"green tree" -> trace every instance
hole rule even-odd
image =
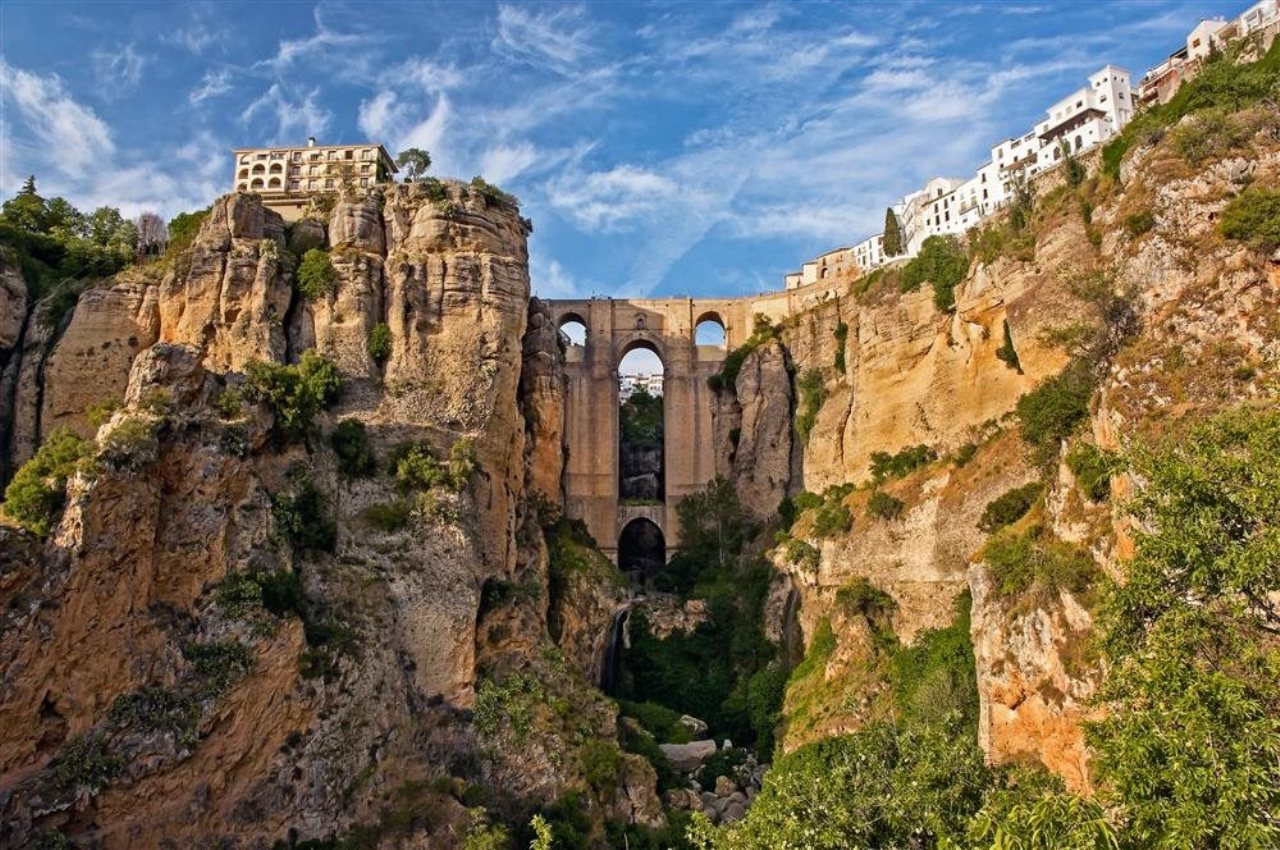
[[[68,429],[59,429],[50,433],[32,458],[19,468],[5,490],[5,512],[22,526],[37,535],[44,536],[48,534],[65,500],[66,483],[80,465],[82,460],[90,456],[94,449],[94,444],[80,438]]]
[[[1125,842],[1132,847],[1224,847],[1259,850],[1280,845],[1280,653],[1275,636],[1280,630],[1280,556],[1280,413],[1243,410],[1222,415],[1174,442],[1136,449],[1130,457],[1135,479],[1146,484],[1131,502],[1137,546],[1124,583],[1113,587],[1099,617],[1110,671],[1101,693],[1108,714],[1087,729],[1088,739],[1096,751],[1099,776],[1126,818]]]
[[[424,176],[431,165],[432,159],[427,151],[414,147],[400,152],[396,159],[396,164],[405,170],[407,182],[412,182]]]
[[[818,741],[779,758],[765,778],[764,786],[743,822],[718,830],[694,827],[689,837],[695,847],[711,850],[773,850],[777,848],[805,848],[809,850],[842,850],[871,847],[937,847],[941,841],[961,840],[970,817],[979,810],[991,775],[975,742],[960,724],[899,730],[888,724],[875,724],[856,733]]]
[[[892,208],[887,208],[886,212],[883,239],[883,252],[886,257],[891,257],[903,254],[905,250],[902,240],[901,228],[896,214]]]
[[[336,402],[341,389],[341,378],[336,367],[312,349],[302,353],[301,361],[295,365],[256,361],[246,364],[246,395],[250,401],[266,403],[275,414],[274,433],[285,441],[307,438],[312,431],[314,417],[321,411]]]
[[[337,274],[327,252],[319,249],[310,249],[304,255],[296,273],[297,291],[309,300],[316,300],[331,294],[337,287]]]
[[[946,311],[954,306],[954,289],[964,277],[968,269],[968,254],[955,236],[932,236],[924,241],[919,254],[903,268],[901,287],[904,292],[914,290],[926,281],[932,283],[935,305],[939,310]]]

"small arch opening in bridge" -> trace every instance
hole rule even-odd
[[[576,314],[568,314],[561,318],[558,328],[562,341],[566,347],[571,346],[585,346],[588,332],[586,323]]]
[[[717,313],[706,313],[698,319],[695,328],[695,344],[699,346],[707,346],[724,347],[726,343],[726,330],[722,320]]]
[[[618,541],[618,563],[620,570],[630,578],[633,584],[640,585],[645,584],[664,567],[666,559],[665,537],[657,524],[646,518],[635,518],[623,528]]]
[[[618,495],[621,503],[627,505],[661,505],[665,495],[664,441],[665,420],[663,398],[664,365],[655,347],[646,341],[635,341],[625,352],[619,363],[619,420]]]

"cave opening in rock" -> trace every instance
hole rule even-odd
[[[618,541],[618,565],[622,572],[632,579],[633,584],[643,584],[645,579],[656,574],[665,563],[666,549],[664,536],[660,528],[652,521],[644,517],[634,519],[624,527]]]
[[[619,365],[619,444],[618,473],[619,499],[622,504],[637,506],[663,504],[665,490],[664,445],[663,364],[655,348],[646,343],[640,343],[625,353]]]

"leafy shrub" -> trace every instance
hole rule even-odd
[[[746,749],[734,747],[727,749],[720,749],[706,758],[696,773],[697,780],[703,787],[714,788],[717,779],[722,776],[734,779],[734,769],[745,763],[748,754]]]
[[[903,292],[915,290],[926,281],[933,285],[935,307],[941,311],[950,310],[954,305],[954,289],[963,279],[968,270],[968,256],[961,242],[953,236],[930,236],[922,245],[919,254],[904,266],[902,271],[901,288]]]
[[[1098,620],[1109,670],[1100,694],[1105,718],[1086,727],[1086,739],[1096,754],[1100,780],[1111,788],[1132,846],[1202,846],[1259,850],[1276,847],[1277,825],[1271,815],[1280,794],[1276,720],[1280,699],[1276,638],[1276,533],[1280,520],[1275,482],[1280,480],[1280,413],[1246,408],[1228,412],[1165,444],[1137,447],[1128,458],[1142,487],[1129,507],[1140,532],[1125,580],[1111,587]]]
[[[211,211],[207,208],[193,212],[184,212],[178,214],[168,222],[169,239],[166,254],[171,256],[186,249],[193,243],[203,222]]]
[[[1006,319],[1003,323],[1003,343],[995,352],[995,356],[1009,367],[1022,375],[1022,371],[1019,358],[1011,336],[1009,323]]]
[[[470,183],[471,189],[480,195],[484,201],[487,208],[495,208],[507,210],[516,210],[519,206],[519,200],[514,196],[487,182],[481,176],[475,176]]]
[[[26,529],[39,536],[47,536],[64,502],[67,481],[93,452],[94,444],[80,438],[68,429],[57,429],[50,433],[32,458],[19,468],[5,490],[5,512]]]
[[[328,513],[325,497],[310,479],[304,479],[297,483],[293,494],[279,493],[272,496],[273,517],[277,529],[290,544],[304,552],[332,552],[336,545],[337,526],[334,520]]]
[[[1057,540],[1041,525],[1036,524],[1024,530],[1009,528],[992,537],[981,554],[989,570],[997,597],[1008,599],[1021,599],[1030,595],[1037,599],[1049,599],[1063,589],[1077,596],[1091,589],[1100,572],[1092,557],[1080,547]]]
[[[595,793],[598,799],[607,799],[611,798],[616,786],[622,762],[622,755],[616,744],[611,741],[592,739],[583,744],[578,753],[582,763],[583,775],[588,785]]]
[[[381,363],[388,359],[392,351],[392,336],[389,326],[385,323],[377,323],[370,330],[367,345],[367,351],[374,360]]]
[[[460,438],[451,447],[448,465],[437,460],[431,447],[425,443],[410,444],[399,447],[393,457],[392,467],[397,482],[403,490],[428,489],[435,487],[444,487],[457,493],[465,488],[476,465],[474,445],[470,438]]]
[[[785,544],[784,551],[785,562],[809,572],[816,572],[820,559],[820,553],[814,546],[803,540],[791,539]]]
[[[1047,464],[1056,456],[1061,442],[1071,435],[1088,413],[1088,403],[1094,388],[1094,381],[1087,364],[1077,360],[1057,375],[1046,379],[1019,400],[1015,409],[1021,423],[1021,437],[1032,449],[1037,463]]]
[[[88,732],[68,739],[51,763],[54,779],[59,786],[66,790],[82,789],[92,795],[97,793],[124,770],[126,763],[122,756],[109,754],[105,736],[100,732]]]
[[[797,433],[802,441],[807,441],[817,416],[825,400],[826,389],[821,372],[813,368],[803,371],[797,382],[799,402],[795,426]]]
[[[956,467],[964,467],[971,461],[978,451],[978,447],[974,442],[969,442],[959,447],[954,453],[951,458],[953,463]]]
[[[1065,462],[1075,477],[1082,490],[1091,501],[1098,502],[1106,501],[1110,495],[1110,479],[1119,468],[1118,459],[1114,454],[1101,449],[1091,443],[1079,442],[1074,445],[1065,458]]]
[[[87,420],[95,428],[99,428],[109,420],[114,412],[120,409],[122,403],[117,399],[105,399],[89,406],[85,412]]]
[[[225,692],[232,683],[249,672],[252,667],[252,651],[247,645],[234,640],[208,642],[184,645],[183,655],[192,666],[193,672],[201,682],[200,693],[206,696],[215,696]]]
[[[333,266],[329,254],[325,251],[315,247],[306,251],[296,272],[296,288],[301,295],[308,300],[318,300],[334,292],[337,286],[337,273]]]
[[[493,679],[484,679],[477,689],[473,713],[473,725],[479,735],[491,739],[498,735],[505,719],[518,743],[523,741],[533,729],[534,707],[545,700],[546,692],[541,682],[531,674],[518,673],[510,676],[500,683]]]
[[[880,490],[876,490],[871,495],[867,504],[867,511],[870,516],[880,519],[892,521],[900,518],[905,508],[905,504],[902,500]]]
[[[911,645],[898,647],[893,654],[890,677],[898,721],[901,726],[929,725],[934,727],[959,726],[970,741],[975,740],[979,710],[975,657],[971,636],[971,595],[966,589],[955,600],[956,615],[950,626],[923,631]]]
[[[404,527],[408,522],[410,514],[409,505],[403,499],[387,503],[376,503],[369,506],[363,513],[364,520],[377,529],[387,532],[394,532]]]
[[[308,438],[313,428],[313,420],[316,415],[336,402],[341,390],[341,378],[335,365],[311,350],[303,352],[299,364],[293,365],[255,361],[247,364],[245,392],[250,401],[268,404],[275,416],[274,431],[280,439],[288,441]]]
[[[853,519],[852,514],[844,503],[845,490],[841,488],[834,492],[829,494],[815,511],[812,526],[813,534],[822,538],[832,538],[848,532],[852,525]]]
[[[681,778],[661,749],[655,736],[644,728],[636,729],[634,724],[624,722],[619,724],[619,741],[624,751],[638,755],[646,759],[654,768],[658,778],[657,788],[660,793],[680,785]]]
[[[871,454],[871,472],[875,482],[879,483],[892,478],[901,478],[925,466],[937,458],[936,452],[928,446],[922,444],[905,448],[894,454],[883,452],[875,452]]]
[[[339,421],[330,436],[330,442],[337,457],[339,471],[345,475],[353,477],[363,477],[375,474],[377,467],[377,459],[370,444],[366,427],[360,420],[350,418]]]
[[[1019,520],[1027,513],[1040,497],[1043,492],[1043,484],[1039,482],[1033,482],[1010,490],[988,503],[977,524],[979,529],[987,533],[992,533]]]
[[[136,470],[155,460],[159,447],[155,423],[138,417],[129,417],[119,422],[102,440],[99,458],[106,465],[117,470]]]
[[[116,698],[109,715],[112,721],[142,733],[160,732],[175,735],[179,743],[185,746],[194,745],[201,712],[199,701],[192,695],[182,693],[158,684],[153,684]]]
[[[870,725],[856,733],[829,738],[802,747],[777,759],[744,820],[717,830],[697,815],[689,831],[694,846],[708,850],[763,850],[785,846],[811,850],[844,850],[855,847],[938,847],[962,839],[968,819],[980,808],[991,775],[974,740],[951,725],[925,726],[900,731],[885,723]]]
[[[872,621],[881,619],[892,612],[897,606],[893,597],[873,584],[866,577],[859,577],[838,590],[835,598],[836,606],[850,616],[860,616]]]
[[[1174,145],[1189,163],[1197,165],[1212,157],[1219,157],[1245,144],[1254,130],[1248,123],[1217,109],[1210,109],[1199,113],[1187,121],[1181,123],[1170,132]]]
[[[229,574],[220,581],[216,588],[216,601],[229,618],[242,618],[251,614],[262,606],[262,589],[257,579],[257,574],[250,571],[236,571]]]
[[[1219,226],[1220,231],[1225,238],[1244,242],[1254,249],[1268,253],[1280,248],[1280,190],[1271,190],[1255,186],[1247,189],[1229,203],[1223,211]]]
[[[752,335],[740,346],[728,354],[722,363],[720,371],[708,379],[709,386],[716,391],[733,389],[736,385],[736,379],[745,360],[756,348],[778,338],[780,330],[773,325],[766,315],[756,314]]]
[[[846,362],[846,351],[849,328],[848,324],[843,321],[839,321],[835,329],[836,351],[834,362],[834,366],[839,372],[844,373],[847,371]]]
[[[1144,210],[1127,216],[1124,221],[1124,228],[1130,237],[1135,238],[1152,230],[1155,225],[1155,217],[1152,211],[1148,210]]]

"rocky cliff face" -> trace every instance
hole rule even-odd
[[[1225,203],[1248,182],[1277,185],[1278,153],[1274,133],[1263,128],[1251,142],[1257,156],[1224,159],[1193,168],[1170,141],[1138,150],[1124,164],[1125,192],[1096,193],[1085,217],[1075,196],[1048,178],[1037,185],[1040,202],[1033,249],[974,263],[957,289],[955,310],[940,314],[927,287],[914,292],[858,287],[784,323],[780,337],[796,373],[820,370],[826,392],[810,434],[793,459],[787,491],[830,494],[853,518],[849,528],[821,528],[813,511],[803,513],[790,533],[800,544],[775,548],[771,559],[799,592],[798,619],[809,642],[822,620],[835,624],[836,644],[825,675],[829,688],[853,688],[829,715],[790,726],[784,746],[859,726],[879,712],[876,681],[852,682],[849,672],[875,665],[860,618],[849,619],[836,600],[840,591],[865,580],[892,596],[891,630],[905,643],[952,621],[952,600],[965,589],[972,593],[972,636],[978,672],[981,743],[993,762],[1038,759],[1080,789],[1091,783],[1081,728],[1102,672],[1087,647],[1093,619],[1087,601],[1066,592],[1027,607],[994,592],[989,568],[979,557],[989,533],[977,527],[985,507],[996,497],[1042,477],[1022,443],[1014,410],[1020,397],[1076,359],[1082,334],[1107,348],[1083,440],[1113,450],[1136,438],[1170,433],[1229,404],[1260,395],[1280,340],[1276,303],[1280,263],[1220,237],[1216,226]],[[1101,570],[1112,571],[1129,548],[1120,506],[1128,483],[1117,478],[1110,503],[1089,499],[1066,466],[1058,462],[1047,477],[1044,520],[1053,538],[1089,551]],[[791,403],[792,383],[754,383],[745,365],[733,398],[721,399],[716,420],[721,471],[731,475],[744,493],[755,489],[758,465],[741,467],[728,436],[732,428],[739,449],[795,439],[790,420],[751,420],[740,412]],[[911,473],[871,484],[872,453],[892,454],[915,445],[929,446],[935,458]],[[770,610],[779,621],[788,584],[779,582]],[[1142,230],[1127,223],[1141,210],[1150,210],[1153,226]],[[868,505],[876,491],[892,498],[876,507]],[[863,486],[851,492],[826,489],[846,483]],[[1120,319],[1118,304],[1136,318]]]
[[[528,782],[510,782],[530,746],[552,759],[574,751],[549,727],[538,741],[491,745],[504,729],[470,723],[481,667],[499,678],[545,660],[549,555],[538,516],[558,500],[564,387],[553,328],[529,298],[525,224],[514,208],[458,183],[394,186],[383,199],[340,201],[326,221],[301,222],[290,230],[253,195],[232,195],[215,202],[190,251],[93,287],[55,324],[26,309],[9,264],[0,272],[0,325],[8,461],[21,464],[55,428],[66,427],[93,442],[53,534],[44,543],[6,528],[1,593],[6,613],[0,645],[6,695],[0,708],[0,846],[21,846],[48,828],[108,847],[147,847],[228,841],[255,848],[285,837],[339,835],[354,823],[439,846],[456,846],[468,827],[460,793],[426,781],[452,775],[455,788],[496,783],[500,808],[545,803],[582,782],[584,765],[574,758]],[[243,371],[253,362],[284,362],[311,348],[336,365],[344,389],[305,441],[281,444],[270,407],[245,402]],[[396,446],[414,442],[441,458],[464,438],[474,447],[475,469],[455,492],[406,493],[383,469]],[[617,794],[599,797],[600,811],[655,823],[653,777],[627,758]],[[605,742],[617,735],[611,710],[584,682],[585,665],[542,673],[561,698],[581,702]],[[360,422],[380,466],[357,476],[343,472],[326,435],[339,419]],[[297,248],[327,244],[335,282],[328,292],[303,300],[294,287]],[[583,614],[574,655],[591,655],[609,626]],[[374,358],[368,339],[379,324],[390,330],[391,350]],[[120,407],[101,428],[90,423],[89,408],[106,400]],[[432,816],[392,826],[397,805],[432,811]]]

